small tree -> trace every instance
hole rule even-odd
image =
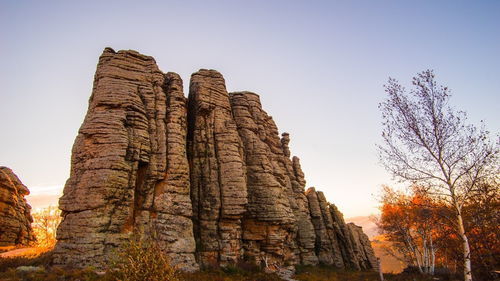
[[[381,212],[380,218],[377,221],[377,225],[381,232],[392,244],[392,247],[388,251],[396,250],[400,255],[393,255],[394,257],[403,256],[406,263],[412,265],[419,270],[419,273],[434,274],[436,253],[438,249],[437,242],[439,236],[437,231],[440,227],[441,221],[438,215],[439,205],[435,204],[427,194],[419,192],[415,187],[410,194],[406,194],[396,191],[388,186],[384,186],[382,192],[381,204],[380,208]]]
[[[429,193],[445,201],[454,212],[454,227],[462,240],[463,254],[464,277],[466,281],[472,281],[470,249],[468,240],[464,226],[462,211],[464,204],[477,186],[488,173],[490,167],[498,165],[498,146],[489,141],[489,132],[485,130],[483,125],[480,129],[466,123],[467,119],[465,112],[453,110],[449,105],[450,92],[447,87],[438,86],[434,80],[435,76],[432,71],[426,70],[412,79],[415,89],[409,92],[394,79],[390,78],[385,88],[388,98],[379,105],[383,120],[383,144],[378,146],[381,162],[389,172],[399,180],[417,184],[422,187],[426,188]]]
[[[50,206],[43,209],[37,211],[32,214],[33,220],[32,226],[37,240],[37,246],[43,248],[49,249],[54,247],[56,242],[56,231],[58,226],[61,221],[60,210],[55,206]]]

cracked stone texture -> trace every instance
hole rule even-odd
[[[368,236],[363,232],[362,227],[358,226],[353,223],[348,223],[347,225],[350,230],[352,236],[353,246],[354,252],[360,268],[366,270],[373,270],[378,271],[378,262],[370,243]]]
[[[319,262],[330,265],[334,264],[333,259],[333,255],[334,255],[332,241],[327,229],[327,226],[325,220],[325,216],[321,207],[318,194],[315,189],[312,187],[307,190],[307,195],[310,211],[310,213],[316,234],[315,249]]]
[[[298,263],[308,265],[315,265],[319,262],[318,257],[315,252],[315,244],[316,236],[314,227],[311,216],[307,198],[305,194],[305,186],[306,184],[305,177],[300,164],[300,160],[297,156],[293,156],[290,160],[290,150],[288,146],[290,139],[289,133],[282,133],[281,143],[284,155],[284,164],[290,179],[291,189],[289,189],[289,200],[296,220],[297,234],[296,238],[297,246],[296,253],[299,258]]]
[[[344,267],[356,270],[360,270],[361,268],[354,252],[353,245],[352,236],[350,230],[346,224],[344,220],[343,215],[334,204],[329,204],[328,207],[333,223],[333,227],[334,231],[341,253],[344,264]]]
[[[223,76],[215,70],[202,69],[192,75],[188,99],[183,94],[182,81],[176,73],[161,73],[153,58],[133,51],[114,51],[107,47],[99,60],[87,114],[73,146],[70,175],[60,201],[63,219],[57,234],[58,243],[54,252],[54,263],[59,265],[104,267],[117,247],[132,237],[155,240],[175,265],[184,270],[195,270],[200,267],[225,266],[243,261],[281,265],[329,263],[341,268],[364,269],[373,268],[373,250],[361,229],[346,225],[341,214],[334,205],[328,203],[323,194],[312,189],[304,192],[306,181],[298,157],[291,157],[289,133],[280,134],[274,121],[263,109],[258,95],[250,92],[227,92]]]
[[[5,246],[28,245],[36,240],[31,227],[33,220],[31,214],[31,206],[29,205],[24,197],[29,194],[29,190],[9,168],[0,166],[0,246]]]
[[[340,213],[335,205],[328,203],[323,193],[314,189],[316,188],[309,188],[306,193],[308,198],[312,221],[314,225],[316,233],[316,251],[319,261],[324,264],[334,265],[339,268],[348,268],[356,270],[378,270],[377,260],[375,256],[368,237],[363,233],[362,228],[351,223],[346,225],[342,213]]]
[[[202,69],[191,76],[189,95],[189,116],[188,145],[191,170],[191,196],[194,214],[193,219],[195,226],[195,237],[197,242],[198,260],[204,266],[216,266],[220,264],[234,263],[241,259],[243,253],[242,248],[242,227],[241,222],[247,202],[247,179],[243,153],[243,147],[232,112],[230,103],[223,76],[215,70],[208,70]]]
[[[194,255],[195,247],[192,230],[189,178],[185,144],[186,128],[186,100],[182,91],[182,82],[178,75],[171,73],[165,74],[160,71],[153,58],[133,51],[118,51],[106,48],[100,58],[94,79],[94,84],[87,114],[73,146],[70,175],[59,203],[63,218],[57,232],[58,241],[54,253],[54,263],[62,265],[87,266],[103,266],[108,260],[114,249],[131,237],[155,239],[171,259],[172,263],[187,269],[197,269]]]
[[[230,98],[235,121],[244,146],[245,158],[247,170],[247,181],[248,199],[247,212],[243,221],[243,243],[247,259],[258,262],[264,258],[273,263],[297,263],[296,250],[296,219],[293,213],[290,195],[292,187],[285,161],[278,130],[272,118],[262,108],[259,95],[249,92],[235,92],[230,94]]]

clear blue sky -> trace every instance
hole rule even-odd
[[[309,186],[316,186],[349,217],[374,213],[377,203],[374,197],[382,183],[391,184],[390,176],[377,164],[375,144],[380,140],[380,116],[377,106],[384,97],[383,85],[390,75],[408,85],[413,75],[428,68],[435,69],[438,81],[450,87],[454,94],[452,101],[456,107],[468,111],[472,123],[484,119],[491,131],[498,132],[500,116],[500,1],[218,1],[14,1],[0,0],[0,165],[10,166],[35,195],[40,196],[59,192],[68,176],[71,147],[86,111],[97,60],[104,47],[109,46],[115,49],[132,49],[155,57],[161,70],[178,72],[187,84],[191,73],[201,68],[217,68],[225,77],[229,91],[249,90],[260,94],[265,110],[273,116],[280,130],[290,132],[292,154],[300,156]]]

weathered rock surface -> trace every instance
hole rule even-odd
[[[323,193],[317,192],[314,188],[310,188],[307,190],[307,194],[312,220],[316,234],[316,245],[315,249],[319,260],[322,264],[334,265],[340,268],[344,268],[344,264],[336,237],[332,230],[333,226],[333,222],[325,199]]]
[[[63,217],[57,233],[58,242],[54,254],[56,264],[81,266],[94,265],[102,266],[116,248],[133,236],[144,238],[154,238],[175,263],[187,269],[196,269],[191,203],[190,199],[189,176],[185,142],[187,123],[186,100],[182,91],[182,80],[174,73],[164,74],[159,70],[153,58],[133,51],[114,51],[107,47],[99,60],[95,77],[92,95],[89,101],[89,108],[73,147],[71,163],[71,173],[59,202]]]
[[[30,243],[36,240],[31,227],[33,220],[30,212],[31,208],[24,197],[29,194],[29,190],[9,168],[0,166],[0,246],[28,245]]]
[[[348,227],[352,236],[353,246],[356,259],[361,269],[373,269],[378,270],[378,262],[376,258],[372,247],[367,235],[363,231],[361,227],[356,225],[353,223],[347,223]]]
[[[334,265],[339,268],[348,268],[358,270],[378,270],[378,264],[369,240],[367,236],[363,233],[362,228],[352,223],[346,224],[342,214],[338,210],[335,205],[328,203],[323,193],[315,191],[315,188],[309,188],[306,193],[309,203],[310,211],[316,234],[316,251],[319,261],[324,264]]]
[[[189,94],[189,123],[188,138],[189,156],[191,168],[191,195],[194,213],[193,218],[195,225],[195,236],[198,247],[199,262],[205,266],[231,263],[235,263],[242,258],[242,228],[241,221],[247,202],[247,181],[245,164],[243,160],[243,146],[233,117],[224,79],[221,74],[213,70],[200,70],[192,75]]]
[[[248,203],[247,210],[243,223],[243,241],[247,258],[252,261],[258,262],[264,259],[269,263],[296,262],[294,238],[296,235],[295,218],[292,212],[289,196],[291,185],[287,170],[284,164],[284,156],[277,128],[272,118],[263,111],[260,102],[259,96],[250,92],[231,93],[231,103],[234,116],[244,147],[247,172]]]
[[[305,192],[305,178],[298,157],[291,157],[288,132],[280,136],[274,120],[263,110],[258,94],[248,92],[228,93],[223,76],[215,70],[200,70],[191,76],[188,100],[184,97],[181,78],[175,73],[161,73],[153,58],[131,51],[114,51],[107,48],[99,59],[88,111],[73,148],[71,173],[60,201],[60,207],[63,211],[63,221],[58,230],[55,263],[61,265],[92,266],[103,267],[115,249],[132,237],[155,239],[174,264],[186,270],[212,266],[224,266],[245,261],[275,268],[285,265],[326,263],[341,268],[372,269],[374,257],[369,242],[358,227],[346,225],[337,209],[327,202],[323,194],[312,189]]]

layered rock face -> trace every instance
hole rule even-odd
[[[342,214],[335,205],[328,203],[322,191],[316,191],[313,187],[308,189],[306,193],[308,199],[312,220],[316,234],[316,251],[319,261],[324,264],[330,264],[340,268],[349,268],[357,270],[378,270],[378,263],[367,235],[363,233],[362,228],[352,223],[346,224]]]
[[[347,225],[349,229],[351,234],[351,238],[353,242],[353,248],[355,256],[355,261],[357,261],[358,265],[361,269],[378,269],[378,262],[376,258],[372,247],[367,235],[363,232],[362,227],[358,226],[353,223],[348,223]]]
[[[0,167],[0,246],[6,246],[27,245],[30,243],[35,241],[35,237],[31,227],[33,220],[30,212],[31,208],[24,197],[29,194],[29,190],[9,168],[5,167]]]
[[[291,156],[289,147],[290,137],[286,132],[280,136],[274,120],[263,109],[258,95],[250,92],[228,93],[223,76],[215,70],[200,70],[191,76],[188,100],[184,97],[181,78],[173,73],[162,74],[153,58],[130,51],[115,52],[107,47],[99,60],[88,112],[73,148],[71,173],[60,201],[60,207],[63,211],[63,221],[58,230],[58,241],[55,252],[55,263],[61,265],[92,266],[103,267],[115,249],[132,237],[156,240],[172,262],[185,270],[249,262],[266,266],[290,264],[329,264],[341,268],[374,269],[376,260],[368,240],[359,227],[346,225],[337,209],[327,202],[323,194],[312,189],[305,192],[305,181],[299,158]]]
[[[131,51],[115,52],[107,47],[100,58],[94,80],[94,85],[87,114],[73,146],[70,175],[58,204],[64,216],[57,233],[58,242],[55,249],[55,264],[82,266],[93,265],[103,266],[116,248],[133,236],[141,238],[154,238],[175,264],[187,269],[196,269],[195,252],[190,194],[189,167],[186,156],[187,102],[183,93],[182,82],[178,75],[173,73],[164,74],[158,68],[153,58]]]
[[[195,225],[195,235],[198,247],[199,261],[203,266],[234,263],[241,259],[242,251],[242,232],[241,221],[247,202],[247,187],[246,168],[243,159],[243,145],[238,133],[235,121],[232,116],[231,107],[222,75],[212,70],[202,70],[192,75],[190,86],[189,101],[189,126],[188,135],[189,159],[191,171],[191,195],[194,213],[193,218]]]

